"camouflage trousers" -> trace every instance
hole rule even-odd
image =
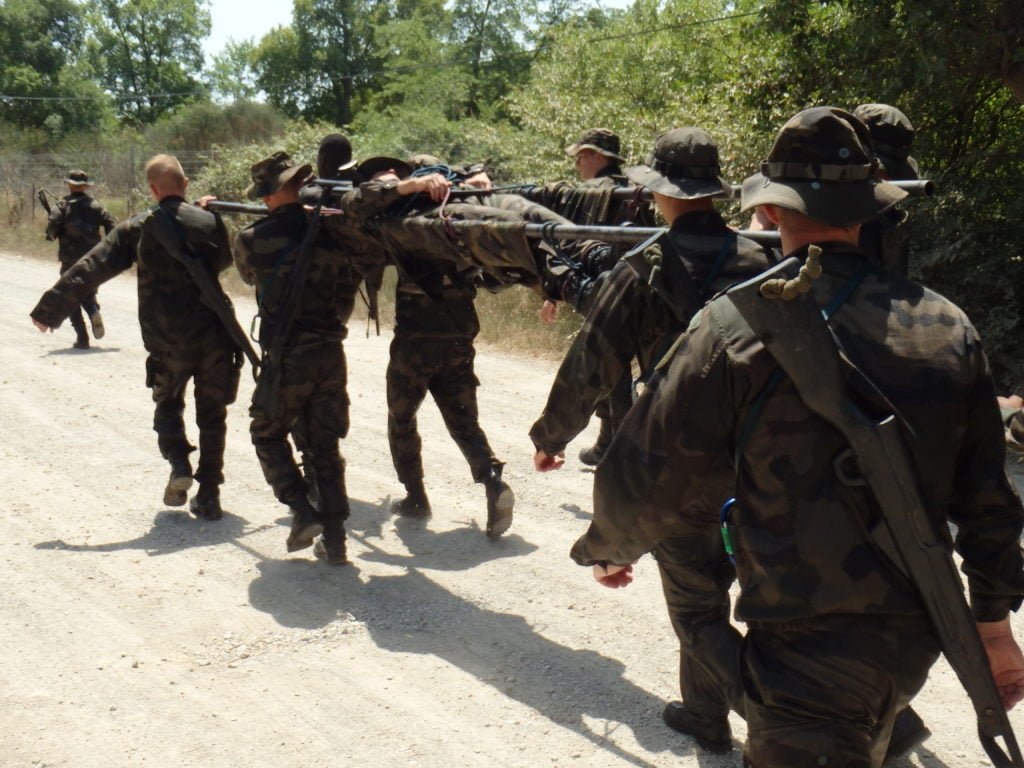
[[[307,493],[307,487],[288,440],[289,433],[295,431],[313,467],[325,531],[328,537],[339,535],[350,512],[344,477],[345,464],[338,443],[348,432],[347,368],[340,340],[290,349],[282,361],[277,409],[270,414],[252,408],[250,433],[263,473],[278,500],[286,504]]]
[[[735,578],[735,571],[724,550],[718,529],[710,528],[688,536],[665,539],[656,546],[652,553],[657,561],[670,620],[680,643],[679,680],[683,703],[694,716],[715,720],[728,714],[730,708],[744,715],[744,705],[740,672],[740,650],[743,636],[730,624],[730,602],[729,589]]]
[[[208,334],[190,347],[164,352],[151,352],[146,362],[146,385],[151,388],[155,404],[154,429],[157,433],[160,452],[170,462],[186,461],[194,448],[187,439],[184,421],[184,396],[187,383],[193,381],[197,424],[199,431],[199,460],[195,477],[198,482],[218,485],[223,483],[223,461],[226,433],[226,409],[237,397],[242,358],[233,342],[221,334]]]
[[[392,341],[387,372],[388,435],[393,462],[399,479],[405,486],[423,479],[421,440],[417,430],[416,413],[429,391],[437,405],[449,433],[469,463],[474,481],[481,482],[490,475],[490,469],[503,466],[496,458],[479,424],[476,392],[479,382],[474,373],[475,351],[471,339],[430,339],[397,337]]]
[[[97,292],[93,291],[84,298],[81,303],[74,308],[69,317],[70,322],[79,337],[86,335],[86,327],[82,310],[84,309],[90,316],[99,310],[99,306],[97,298]],[[76,263],[75,261],[60,262],[60,274],[62,275]]]
[[[745,686],[748,735],[745,764],[754,768],[879,768],[882,764],[896,716],[923,686],[930,668],[938,656],[938,644],[924,615],[894,616],[831,616],[775,628],[763,623],[750,627],[743,645],[742,672]]]

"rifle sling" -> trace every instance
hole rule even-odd
[[[1024,768],[1024,762],[992,676],[987,655],[963,592],[963,585],[944,540],[936,532],[924,508],[898,413],[872,381],[846,357],[824,320],[821,311],[810,292],[789,301],[762,298],[759,288],[765,280],[780,276],[794,278],[801,263],[791,257],[770,270],[728,291],[728,300],[711,304],[712,311],[725,326],[735,321],[728,315],[738,312],[793,383],[804,404],[845,436],[862,474],[877,503],[883,522],[873,534],[877,545],[915,585],[947,659],[956,672],[976,711],[980,742],[996,768]],[[1009,758],[996,741],[1001,735],[1010,753]]]

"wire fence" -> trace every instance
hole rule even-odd
[[[27,153],[0,153],[0,190],[2,194],[4,217],[10,227],[46,218],[46,214],[37,197],[41,189],[58,198],[66,194],[68,190],[64,180],[71,170],[84,170],[95,185],[90,192],[120,219],[131,215],[149,205],[148,189],[143,174],[144,163],[157,151],[137,146],[130,146],[120,149],[102,149],[87,151],[33,154]],[[199,149],[195,150],[176,150],[172,153],[180,160],[187,176],[193,177],[209,164],[217,160],[218,149]]]

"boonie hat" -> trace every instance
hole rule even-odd
[[[907,116],[898,109],[887,104],[874,103],[858,105],[854,110],[853,114],[867,125],[872,139],[875,153],[881,163],[883,169],[893,180],[911,180],[919,178],[917,161],[909,154],[916,131]]]
[[[400,179],[404,179],[412,174],[413,170],[409,164],[400,159],[386,156],[375,156],[362,161],[356,167],[356,172],[360,181],[369,181],[375,175],[392,169]]]
[[[322,139],[319,146],[317,156],[317,177],[329,179],[341,178],[345,176],[344,172],[350,170],[356,165],[356,161],[352,158],[352,147],[348,138],[341,134],[329,134]]]
[[[624,174],[633,182],[660,194],[679,199],[691,199],[716,196],[732,196],[731,187],[721,176],[718,148],[713,139],[702,128],[684,127],[670,130],[660,135],[655,141],[653,149],[647,160],[647,164],[625,168]]]
[[[603,155],[621,161],[625,160],[620,154],[620,140],[617,134],[608,129],[600,128],[585,130],[579,140],[566,148],[566,154],[575,157],[582,149],[590,149]]]
[[[83,170],[76,170],[69,171],[68,177],[63,180],[66,184],[78,186],[93,186],[93,183],[89,181],[88,174]]]
[[[284,152],[278,152],[265,159],[258,162],[251,167],[252,184],[246,189],[246,194],[249,199],[254,200],[271,195],[278,191],[294,177],[299,176],[304,180],[311,176],[312,168],[311,164],[295,165],[288,154]]]
[[[879,162],[874,156],[869,132],[865,124],[848,112],[833,107],[816,107],[802,111],[785,123],[778,133],[767,159],[761,165],[761,172],[748,177],[742,185],[742,210],[746,211],[759,205],[772,204],[795,211],[833,226],[844,227],[870,220],[906,197],[907,193],[874,177]]]
[[[424,153],[420,153],[412,156],[409,161],[409,165],[416,170],[423,168],[445,165],[440,158],[430,154]]]

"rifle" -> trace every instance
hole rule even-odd
[[[989,668],[988,658],[963,591],[963,586],[945,542],[937,533],[924,508],[910,455],[900,426],[901,416],[867,377],[848,359],[823,319],[820,308],[808,292],[788,301],[765,299],[760,290],[769,278],[795,278],[801,264],[791,257],[766,272],[730,290],[725,298],[709,305],[719,321],[729,322],[727,315],[736,312],[743,318],[794,385],[804,405],[844,434],[862,474],[881,511],[883,522],[872,531],[876,544],[917,589],[945,655],[975,707],[980,742],[996,768],[1024,768],[1024,761]],[[866,400],[870,409],[884,415],[876,418],[860,406]],[[996,738],[1001,736],[1011,756],[1002,751]]]
[[[322,206],[319,202],[307,218],[307,230],[299,248],[280,302],[280,317],[270,330],[272,335],[268,344],[263,343],[264,330],[261,324],[261,345],[263,349],[260,372],[252,398],[252,411],[260,411],[269,416],[276,412],[281,381],[283,353],[298,311],[312,258],[314,243],[320,231]]]
[[[48,198],[49,193],[44,188],[40,188],[37,192],[37,197],[41,205],[48,215],[51,213],[51,205]]]
[[[258,377],[260,362],[247,336],[239,324],[233,310],[233,305],[219,284],[208,272],[203,261],[188,241],[176,220],[161,206],[157,206],[150,220],[154,223],[150,231],[167,253],[184,266],[192,280],[199,289],[202,302],[213,311],[232,340],[239,348],[250,362],[254,379]]]

